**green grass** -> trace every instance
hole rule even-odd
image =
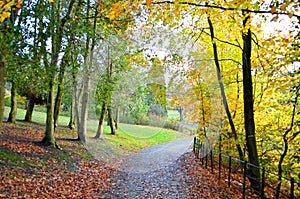
[[[32,117],[32,121],[41,124],[45,124],[46,122],[46,113],[44,112],[34,111]],[[67,126],[69,122],[69,117],[64,116],[60,116],[58,122],[59,125],[63,126]],[[18,109],[16,118],[18,119],[16,120],[24,120],[26,112],[26,110],[22,109]],[[8,118],[10,109],[9,107],[5,107],[4,116],[6,118]]]
[[[30,162],[25,159],[20,155],[14,152],[8,151],[0,151],[0,167],[3,163],[3,165],[9,165],[13,167],[20,167],[24,168],[33,167],[37,166],[35,164]],[[4,162],[1,162],[2,161]]]
[[[168,110],[168,118],[175,119],[179,119],[180,117],[180,115],[178,111],[174,110]]]
[[[118,150],[134,151],[158,144],[164,143],[179,138],[184,135],[176,131],[156,127],[137,125],[119,124],[119,129],[117,135],[111,135],[109,126],[105,125],[104,129],[104,133],[103,137],[109,141],[111,147],[115,147],[117,153],[119,153]],[[97,131],[98,125],[98,120],[87,120],[87,137],[89,138],[94,137]],[[32,121],[38,123],[45,124],[46,118],[46,113],[37,111],[33,111]],[[58,121],[59,125],[63,126],[67,126],[69,122],[69,117],[64,116],[60,116]],[[17,118],[19,120],[23,120],[25,116],[26,111],[23,109],[18,109]],[[9,112],[9,107],[5,107],[4,117],[8,118]],[[97,142],[93,141],[89,143],[94,147],[97,148]],[[100,149],[104,147],[99,145]]]

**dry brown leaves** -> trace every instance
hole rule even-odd
[[[112,169],[101,161],[89,158],[84,158],[73,151],[80,153],[87,153],[79,142],[63,140],[58,140],[58,144],[64,149],[62,151],[40,145],[34,142],[41,141],[44,132],[42,127],[38,125],[33,125],[32,128],[27,125],[15,125],[4,123],[3,128],[0,132],[0,152],[3,154],[0,157],[0,198],[102,198],[114,181],[110,178],[116,171]],[[73,132],[65,130],[57,134],[60,138],[62,136],[72,138],[77,135]]]

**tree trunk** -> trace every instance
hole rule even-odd
[[[108,111],[108,119],[110,124],[111,134],[114,135],[117,133],[117,129],[115,128],[115,124],[113,118],[112,110],[109,106]]]
[[[118,108],[116,108],[116,112],[115,121],[115,126],[116,130],[118,130],[118,126],[120,115],[119,111],[120,113],[120,109]]]
[[[56,71],[58,67],[58,63],[59,55],[63,48],[63,42],[64,28],[67,21],[71,16],[72,12],[75,7],[75,0],[70,0],[68,8],[66,11],[66,15],[62,18],[55,12],[60,11],[60,7],[59,3],[54,2],[51,8],[52,16],[47,32],[48,30],[51,34],[51,62],[49,67],[48,62],[46,55],[44,58],[44,63],[46,66],[46,70],[50,80],[49,85],[48,95],[47,102],[47,115],[46,128],[45,135],[42,142],[47,145],[53,145],[58,148],[60,147],[55,143],[54,132],[54,92],[56,80]],[[46,48],[46,44],[44,42],[42,47],[45,49]]]
[[[1,51],[0,54],[0,78],[1,76],[0,81],[0,130],[2,127],[3,118],[4,110],[4,97],[5,91],[6,75],[6,70],[4,56]]]
[[[58,125],[58,120],[60,109],[62,99],[63,91],[63,79],[62,81],[58,83],[57,94],[55,99],[54,112],[54,127],[55,129]]]
[[[25,121],[30,122],[32,121],[32,116],[34,108],[35,103],[34,96],[30,96],[28,103],[25,117]]]
[[[236,142],[236,145],[239,156],[239,157],[242,161],[244,159],[244,155],[241,147],[238,141],[238,137],[234,122],[232,117],[231,112],[229,108],[224,86],[222,78],[220,66],[219,62],[217,46],[215,42],[213,42],[214,40],[214,32],[213,25],[209,17],[208,16],[208,21],[210,29],[211,37],[211,38],[213,45],[214,58],[217,74],[219,85],[223,102],[223,105],[227,115],[233,136]]]
[[[87,35],[86,42],[85,52],[84,59],[84,73],[85,71],[84,77],[84,81],[82,99],[82,105],[80,119],[80,126],[78,126],[78,135],[80,140],[85,144],[86,142],[86,124],[88,117],[88,106],[89,96],[90,80],[91,70],[93,66],[93,58],[94,48],[96,44],[96,33],[97,19],[97,15],[98,13],[96,8],[95,11],[93,18],[94,19],[93,24],[93,35],[92,40],[89,34]],[[90,0],[88,0],[87,3],[87,16],[86,20],[87,24],[89,23],[90,11]]]
[[[177,109],[179,110],[178,111],[180,115],[180,122],[183,122],[184,121],[183,116],[183,108],[181,107]]]
[[[243,88],[244,110],[244,123],[246,135],[246,142],[249,161],[250,163],[259,167],[259,163],[255,132],[254,112],[253,87],[251,69],[251,52],[252,48],[251,44],[252,34],[249,27],[248,30],[242,33],[243,45],[242,60],[243,64],[242,69],[243,67]],[[261,185],[260,180],[260,172],[258,168],[254,167],[250,167],[248,172],[250,177],[251,186],[255,191],[259,193]],[[246,17],[243,21],[243,26],[246,27],[250,22],[250,17],[249,13],[242,13]]]
[[[53,78],[50,83],[50,87],[48,92],[47,101],[47,114],[46,125],[46,129],[44,137],[42,141],[42,143],[46,145],[47,146],[52,146],[57,147],[54,135],[54,116],[53,118],[54,112],[54,77],[51,78]]]
[[[88,107],[89,91],[90,79],[89,74],[86,74],[84,84],[82,99],[82,106],[80,118],[80,125],[78,131],[78,135],[80,140],[85,144],[86,142],[86,124],[88,117]]]
[[[105,118],[106,113],[107,109],[106,108],[106,104],[104,103],[103,102],[102,107],[99,120],[97,133],[95,137],[96,138],[98,139],[99,137],[100,139],[103,133],[103,130]]]
[[[70,112],[70,120],[68,126],[70,130],[74,130],[75,128],[75,114],[74,116],[75,110],[75,99],[74,94],[73,92],[72,96]]]
[[[59,74],[58,81],[57,95],[56,95],[54,111],[54,123],[56,129],[57,125],[59,115],[62,98],[64,89],[65,71],[69,61],[70,55],[71,52],[69,51],[73,48],[73,44],[72,42],[74,39],[74,34],[73,34],[69,37],[68,41],[68,45],[65,53],[62,59],[62,62],[61,62]]]
[[[74,106],[75,113],[75,117],[76,121],[75,119],[76,124],[75,124],[77,128],[77,130],[78,132],[81,125],[80,122],[80,106],[79,108],[80,95],[81,91],[80,93],[78,89],[78,83],[76,79],[74,82],[74,94],[73,92],[74,96],[74,102],[75,108]],[[78,135],[78,139],[80,139],[79,137],[79,133]]]
[[[17,108],[17,103],[16,90],[16,86],[14,82],[15,81],[12,81],[11,94],[11,108],[8,119],[8,122],[14,123],[16,122]]]

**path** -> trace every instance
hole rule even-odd
[[[144,173],[161,169],[173,163],[183,154],[189,151],[192,144],[192,138],[188,137],[190,138],[181,139],[147,148],[134,155],[125,161],[124,165],[124,171],[130,173]]]
[[[188,176],[182,168],[184,164],[182,155],[191,150],[190,148],[192,144],[192,137],[154,146],[143,150],[127,159],[123,165],[124,169],[115,185],[112,192],[106,198],[126,198],[130,199],[139,198],[168,198],[172,199],[181,198],[188,198],[189,190],[186,184],[188,180]]]

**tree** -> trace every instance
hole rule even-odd
[[[2,128],[3,115],[4,109],[4,95],[5,91],[6,75],[6,70],[4,56],[1,50],[0,55],[0,76],[2,77],[0,81],[0,127]]]
[[[255,40],[252,36],[251,25],[252,13],[259,14],[267,14],[286,15],[299,17],[291,10],[285,9],[289,6],[294,4],[292,2],[280,4],[276,6],[271,6],[271,10],[263,10],[261,5],[257,2],[245,2],[242,4],[235,2],[224,2],[224,5],[221,1],[218,4],[210,3],[205,4],[188,2],[181,2],[177,3],[168,1],[162,2],[155,2],[149,1],[146,3],[148,7],[153,5],[153,7],[157,5],[161,6],[160,10],[154,14],[159,17],[166,23],[172,23],[173,18],[169,15],[171,10],[177,13],[176,17],[180,17],[180,9],[183,8],[187,9],[188,6],[196,7],[191,17],[196,18],[200,15],[199,19],[193,26],[202,25],[200,18],[212,9],[217,10],[225,16],[230,15],[228,18],[231,23],[240,23],[242,28],[241,31],[242,45],[240,45],[238,39],[235,39],[238,43],[237,47],[241,48],[242,67],[243,79],[243,92],[244,122],[245,136],[249,162],[259,167],[258,153],[255,134],[254,105],[254,92],[252,78],[253,78],[252,69],[253,71],[252,62],[252,40]],[[260,177],[259,170],[253,167],[248,170],[251,177],[259,181]],[[250,178],[251,185],[253,189],[259,192],[260,184],[251,179]],[[205,29],[200,29],[199,37],[196,32],[194,35],[198,41]],[[230,41],[219,40],[226,42],[230,45]],[[282,10],[276,11],[276,10],[278,6]],[[236,13],[240,13],[242,17],[237,16]],[[242,155],[241,150],[239,150],[240,157]],[[215,41],[215,37],[213,37],[213,44]],[[272,19],[276,20],[277,15]],[[224,21],[222,21],[222,22],[224,26]],[[239,20],[235,19],[239,18]]]
[[[1,130],[2,126],[4,107],[4,101],[5,85],[7,78],[7,61],[11,59],[7,56],[11,53],[10,44],[11,40],[12,42],[13,32],[13,28],[18,17],[18,11],[21,7],[22,1],[9,1],[7,2],[5,1],[0,3],[0,40],[1,40],[0,45],[2,49],[1,48],[0,55],[0,76],[2,77],[0,81],[0,128]]]
[[[214,41],[215,37],[214,34],[214,30],[213,25],[210,19],[210,17],[208,17],[208,21],[212,43],[214,55],[214,60],[216,67],[217,75],[220,89],[223,102],[223,105],[227,115],[232,133],[236,142],[236,145],[239,156],[239,157],[242,161],[244,158],[243,152],[241,147],[238,141],[238,137],[235,125],[233,121],[233,120],[230,109],[229,108],[224,86],[222,78],[221,70],[219,61],[217,45]]]
[[[56,81],[56,72],[58,65],[58,60],[60,51],[61,53],[63,36],[65,31],[64,28],[68,20],[71,16],[77,5],[74,1],[70,1],[67,7],[66,14],[62,17],[59,16],[60,11],[60,2],[51,2],[50,11],[50,15],[51,19],[46,31],[51,34],[50,39],[51,37],[51,55],[49,63],[45,54],[44,62],[47,73],[48,83],[48,87],[47,106],[47,111],[46,128],[44,137],[42,141],[45,145],[48,145],[58,147],[55,140],[54,133],[54,96]],[[43,48],[46,49],[45,43]]]

